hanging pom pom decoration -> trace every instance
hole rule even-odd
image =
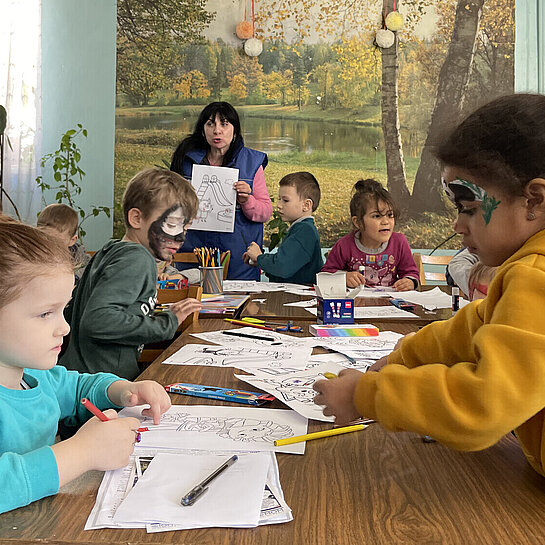
[[[263,50],[263,45],[261,41],[255,38],[249,38],[244,44],[244,50],[247,55],[252,57],[260,55]]]
[[[236,34],[239,39],[244,40],[248,39],[252,37],[254,33],[254,26],[253,22],[247,21],[246,1],[245,0],[244,11],[244,20],[240,22],[236,25],[236,31],[235,29]]]
[[[240,22],[236,26],[236,34],[239,39],[244,40],[251,38],[253,35],[253,24],[249,21],[245,20]]]
[[[378,46],[384,49],[389,48],[393,46],[395,41],[395,37],[394,33],[390,30],[386,29],[379,29],[376,34],[375,41]]]
[[[391,31],[398,31],[403,28],[404,22],[403,16],[400,12],[396,11],[392,11],[386,16],[385,20],[385,24],[387,28]]]

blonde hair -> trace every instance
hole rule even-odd
[[[173,171],[157,168],[148,168],[137,173],[129,182],[122,198],[125,223],[129,228],[128,214],[131,209],[136,208],[140,210],[146,219],[156,210],[169,204],[181,203],[186,219],[192,219],[196,216],[198,209],[198,199],[192,186],[186,179]]]
[[[74,272],[70,252],[64,243],[56,237],[50,237],[44,232],[39,229],[26,225],[0,214],[0,279],[0,309],[18,297],[23,290],[26,283],[38,276],[47,274],[47,268],[53,268],[58,267],[65,268],[67,272]]]
[[[79,221],[77,212],[68,205],[60,203],[55,203],[47,206],[39,213],[37,220],[37,227],[49,227],[61,232],[68,232],[72,238],[77,233]]]
[[[490,267],[478,262],[470,270],[468,278],[468,295],[471,300],[475,300],[473,296],[475,289],[479,289],[480,292],[486,294],[486,292],[479,288],[485,287],[488,288],[488,286],[493,279],[496,273],[498,267]]]

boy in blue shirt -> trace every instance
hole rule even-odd
[[[276,253],[264,254],[256,243],[252,242],[243,256],[245,262],[259,266],[272,282],[287,282],[301,284],[315,284],[316,274],[324,266],[321,251],[320,238],[314,222],[313,213],[318,207],[320,199],[320,189],[317,180],[310,172],[296,172],[284,176],[279,183],[279,192],[277,209],[282,220],[291,224],[288,233],[278,248]]]

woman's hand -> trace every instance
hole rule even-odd
[[[247,202],[251,194],[251,189],[248,183],[242,181],[238,181],[234,183],[234,187],[237,193],[237,201],[242,204]]]
[[[361,417],[356,408],[353,402],[354,394],[358,383],[363,374],[359,371],[352,369],[345,369],[339,373],[338,377],[330,379],[317,381],[312,388],[319,393],[314,397],[314,402],[318,405],[324,406],[323,413],[326,416],[335,416],[335,420],[336,424],[341,425],[349,423]]]
[[[363,274],[357,271],[351,271],[346,273],[346,284],[348,288],[355,288],[361,285],[365,285],[365,278]]]

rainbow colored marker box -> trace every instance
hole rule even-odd
[[[309,332],[316,337],[355,337],[378,336],[379,332],[378,328],[369,324],[349,324],[345,325],[339,324],[320,325],[312,324],[309,327]]]
[[[327,298],[317,297],[317,322],[320,324],[354,324],[354,299],[342,298]]]

